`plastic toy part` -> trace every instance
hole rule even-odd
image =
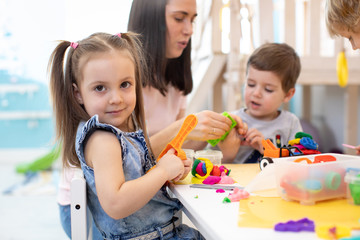
[[[360,205],[360,174],[359,174],[356,176],[358,180],[353,182],[349,184],[350,193],[353,200],[353,203],[356,205]]]
[[[225,132],[225,134],[221,136],[221,137],[217,139],[210,140],[206,141],[213,146],[213,147],[217,145],[220,141],[224,140],[232,129],[237,125],[237,122],[226,112],[224,112],[221,114],[229,118],[232,122],[231,126],[230,127],[229,131]]]
[[[302,151],[297,147],[291,146],[286,146],[278,148],[272,143],[270,139],[265,139],[267,140],[262,140],[262,142],[264,150],[264,154],[259,163],[260,164],[260,168],[261,170],[269,164],[273,163],[272,157],[273,158],[278,158],[297,155],[302,155]]]
[[[262,142],[264,149],[264,157],[278,158],[279,157],[285,157],[289,156],[289,150],[287,149],[282,149],[278,148],[272,143],[270,139],[265,139],[267,140],[262,140]]]
[[[314,159],[313,163],[317,163],[328,162],[336,161],[336,158],[334,156],[330,155],[318,155],[320,156],[315,156]]]
[[[293,161],[298,163],[301,162],[306,161],[307,164],[312,164],[312,161],[309,159],[304,157],[302,158],[298,158]]]
[[[309,137],[307,138],[313,139],[313,138],[310,134],[302,132],[298,132],[295,134],[295,138],[299,138],[300,139],[304,137]]]
[[[59,158],[61,152],[61,148],[60,145],[56,145],[58,146],[54,146],[50,152],[36,159],[32,162],[28,163],[22,163],[16,166],[16,172],[18,173],[22,173],[33,172],[42,171],[50,168],[54,161]]]
[[[325,177],[325,186],[329,189],[333,190],[337,190],[341,184],[341,181],[342,179],[340,174],[336,172],[328,172]]]
[[[318,149],[318,145],[315,141],[308,137],[304,137],[300,139],[300,144],[302,145],[307,149],[313,150],[317,150]]]
[[[315,228],[315,226],[314,221],[308,219],[308,218],[304,218],[297,221],[290,220],[290,221],[283,223],[278,223],[274,226],[274,230],[276,231],[280,231],[284,232],[289,231],[294,232],[305,231],[309,231],[314,232]]]
[[[197,124],[198,121],[196,116],[192,114],[189,114],[185,119],[178,133],[174,139],[163,149],[158,158],[159,159],[164,155],[172,148],[174,148],[176,152],[175,154],[180,158],[183,160],[186,160],[186,154],[181,148],[183,144],[184,141],[189,133],[194,129]]]
[[[288,141],[288,145],[295,145],[300,143],[300,139],[302,138],[296,138]]]
[[[318,237],[324,239],[337,239],[351,236],[351,230],[349,227],[341,226],[317,226],[315,230]]]
[[[340,52],[339,53],[337,57],[336,72],[337,70],[338,83],[340,87],[344,87],[347,85],[348,79],[348,69],[347,60],[345,55],[345,51],[344,50]]]
[[[192,114],[189,114],[185,119],[179,131],[175,137],[176,138],[173,138],[171,142],[167,144],[167,145],[162,151],[158,157],[156,161],[160,161],[158,160],[167,153],[171,148],[175,148],[175,155],[179,157],[181,159],[185,161],[187,157],[185,151],[181,148],[183,144],[184,141],[189,133],[194,129],[197,124],[198,121],[196,116]],[[156,165],[151,168],[148,171],[152,170]]]
[[[260,162],[260,169],[262,170],[268,165],[273,163],[273,160],[271,158],[267,157],[263,157]]]

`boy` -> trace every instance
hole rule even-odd
[[[289,102],[294,95],[295,91],[295,85],[301,70],[300,60],[293,48],[286,44],[270,43],[265,43],[253,52],[248,61],[246,72],[247,76],[244,96],[245,100],[246,108],[242,108],[232,113],[238,116],[248,125],[248,132],[239,138],[235,131],[231,131],[227,138],[217,145],[223,153],[223,163],[242,163],[257,162],[259,157],[263,152],[262,140],[270,138],[277,147],[287,145],[289,140],[294,139],[297,132],[302,131],[299,119],[293,114],[287,111],[279,110],[282,104]]]

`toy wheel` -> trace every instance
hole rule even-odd
[[[260,162],[260,169],[263,170],[268,164],[272,164],[273,162],[273,160],[272,159],[268,157],[265,157],[261,159]]]

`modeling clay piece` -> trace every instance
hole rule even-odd
[[[228,197],[231,201],[232,202],[241,201],[239,200],[244,199],[249,198],[250,194],[246,191],[242,189],[236,188],[235,188],[232,194],[231,192]]]
[[[220,179],[219,184],[232,184],[236,182],[231,178],[232,177],[227,176],[225,172],[222,172],[221,175],[221,181]]]
[[[227,197],[226,197],[223,199],[223,203],[231,203],[231,200]]]
[[[204,179],[208,177],[212,171],[213,167],[213,165],[211,161],[209,159],[205,158],[199,158],[195,160],[195,161],[192,168],[192,172],[193,176],[198,177],[196,178]]]
[[[204,184],[213,185],[217,183],[219,183],[219,182],[221,179],[221,177],[215,176],[208,176],[202,183]]]
[[[277,231],[283,231],[281,232],[289,231],[294,232],[305,231],[309,231],[314,232],[315,228],[315,226],[314,221],[308,219],[308,218],[304,218],[297,221],[293,221],[291,220],[285,223],[279,223],[274,226],[274,230]]]
[[[218,143],[219,142],[225,139],[229,133],[237,124],[237,122],[226,112],[224,112],[221,114],[229,118],[232,122],[231,126],[230,127],[229,131],[225,132],[224,136],[223,134],[219,139],[208,140],[207,142],[211,144],[213,147],[217,145]]]

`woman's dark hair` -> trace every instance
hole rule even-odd
[[[136,32],[141,35],[140,39],[142,43],[146,62],[149,69],[149,76],[143,80],[143,87],[150,86],[159,90],[164,96],[166,95],[169,83],[179,90],[184,92],[184,96],[192,92],[193,84],[191,69],[191,39],[180,57],[173,59],[166,59],[166,27],[165,8],[168,1],[166,0],[133,0],[128,23],[128,31]]]

